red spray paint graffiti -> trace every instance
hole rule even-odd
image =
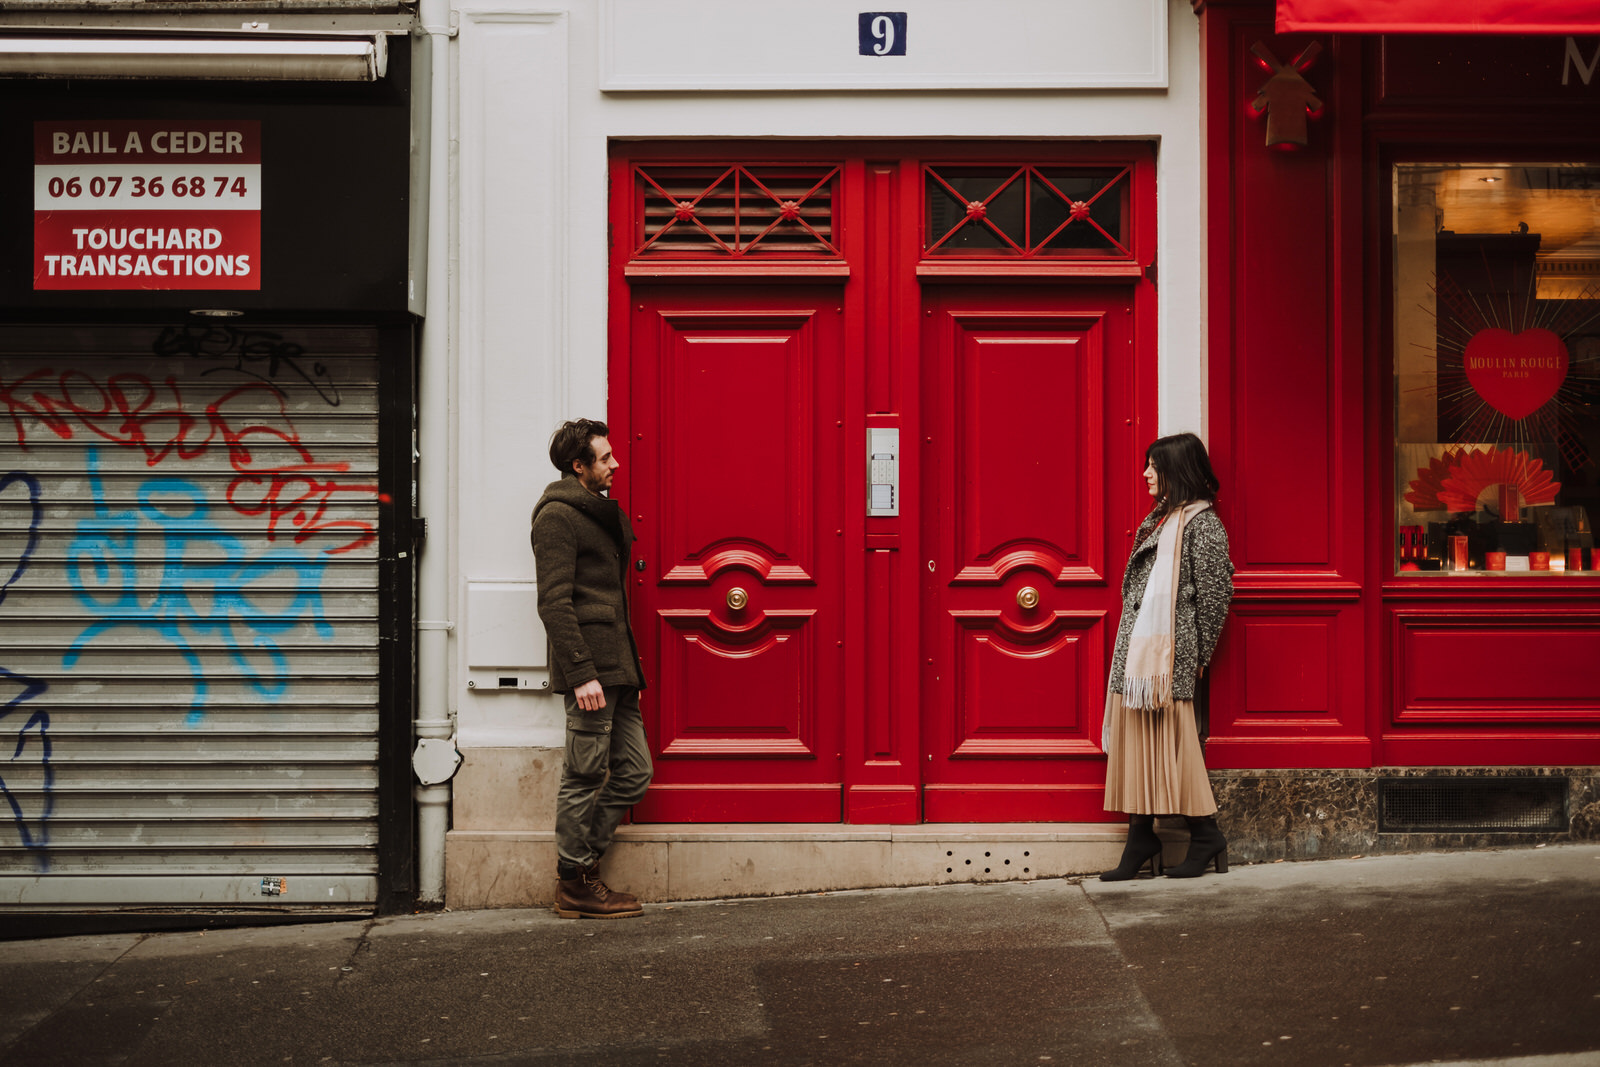
[[[318,461],[290,420],[286,395],[271,382],[253,381],[226,392],[197,411],[190,409],[174,376],[158,382],[136,372],[110,375],[102,382],[82,372],[39,368],[11,382],[0,378],[0,401],[13,424],[17,446],[27,451],[30,426],[40,426],[64,441],[81,434],[92,435],[123,448],[142,451],[147,466],[156,467],[171,460],[188,461],[222,450],[236,474],[227,491],[228,503],[241,515],[264,518],[269,542],[291,532],[297,546],[319,536],[332,536],[329,553],[349,552],[375,541],[376,531],[371,521],[338,516],[339,505],[359,499],[383,499],[378,486],[348,479],[349,463]]]

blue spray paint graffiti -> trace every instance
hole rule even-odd
[[[202,332],[174,328],[154,343],[157,356],[194,366],[212,386],[183,385],[187,372],[167,374],[120,368],[101,376],[76,367],[18,367],[7,359],[0,375],[0,424],[9,419],[18,451],[32,452],[31,442],[74,442],[84,450],[92,507],[68,534],[44,519],[40,472],[14,472],[0,481],[0,603],[34,563],[29,596],[39,593],[38,543],[49,543],[44,559],[61,563],[81,616],[60,661],[68,671],[102,674],[140,672],[163,647],[191,689],[185,722],[196,727],[235,690],[271,703],[285,699],[297,635],[334,636],[320,596],[327,562],[377,542],[377,523],[359,513],[371,500],[387,506],[390,498],[344,462],[319,460],[290,417],[307,396],[291,401],[288,390],[311,390],[331,407],[341,406],[330,369],[287,338],[259,332]],[[22,841],[46,871],[55,793],[72,765],[61,731],[68,720],[72,679],[15,659],[17,653],[0,644],[0,784]],[[171,472],[177,464],[207,463],[205,481],[142,474],[119,482],[110,505],[100,473],[101,455]],[[30,620],[8,617],[5,637],[28,632]],[[55,712],[54,754],[63,766],[52,767],[52,722],[46,704]]]
[[[29,754],[30,760],[36,757],[42,772],[41,804],[35,824],[31,825],[23,804],[8,785],[5,777],[0,774],[0,793],[5,797],[23,845],[36,854],[42,869],[48,869],[48,822],[53,806],[53,776],[48,711],[38,708],[16,732],[16,744],[9,761],[21,767],[33,730],[34,752]],[[39,528],[42,515],[42,492],[39,480],[26,473],[13,471],[0,478],[0,502],[4,502],[6,491],[17,485],[25,487],[28,494],[28,519],[24,545],[18,554],[11,573],[0,587],[1,608],[12,587],[27,571],[39,538]],[[0,666],[0,677],[8,687],[15,686],[15,692],[0,708],[0,719],[5,719],[48,690],[48,682]]]
[[[62,658],[65,668],[75,667],[83,651],[100,636],[118,628],[131,627],[154,633],[172,645],[184,658],[195,687],[186,722],[193,727],[204,720],[209,680],[195,638],[217,635],[237,671],[255,693],[268,700],[280,699],[288,685],[288,660],[274,638],[306,622],[324,639],[332,638],[333,629],[325,617],[320,589],[327,560],[277,545],[250,559],[240,538],[216,529],[204,490],[193,482],[173,477],[148,478],[137,490],[137,509],[112,513],[107,506],[96,448],[85,456],[95,515],[80,522],[67,554],[67,575],[82,607],[99,618],[78,635]],[[157,536],[144,541],[158,547],[159,573],[141,583],[138,533],[143,524],[156,526]],[[270,599],[282,600],[289,589],[288,604],[272,608],[261,606],[270,586]]]

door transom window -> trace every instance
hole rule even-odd
[[[717,167],[641,166],[634,167],[638,226],[633,253],[634,258],[690,259],[713,258],[837,258],[841,254],[835,242],[835,187],[840,171],[837,166],[762,167],[735,164]]]
[[[930,257],[1132,257],[1128,205],[1132,167],[955,166],[929,165],[924,167],[925,232],[924,255]]]

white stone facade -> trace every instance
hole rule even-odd
[[[520,633],[514,604],[535,576],[526,534],[530,506],[551,476],[545,453],[549,432],[564,417],[603,417],[607,407],[608,281],[607,145],[616,140],[940,138],[1008,142],[1071,139],[1135,139],[1155,144],[1158,164],[1159,394],[1162,432],[1203,427],[1203,171],[1198,25],[1188,3],[1047,4],[1002,0],[983,5],[906,0],[911,47],[927,44],[913,68],[891,79],[855,61],[855,9],[831,2],[804,6],[808,18],[849,18],[845,58],[829,57],[827,35],[783,31],[789,5],[738,2],[746,21],[730,28],[727,2],[459,0],[423,13],[435,41],[445,42],[450,182],[430,195],[448,202],[448,256],[449,322],[428,321],[434,345],[448,332],[448,396],[423,383],[423,419],[449,419],[449,516],[430,515],[430,550],[448,546],[448,710],[464,762],[454,781],[445,869],[446,900],[454,907],[530,905],[553,893],[553,809],[564,735],[560,698],[538,687],[498,689],[470,683],[485,657],[472,641],[542,654],[544,640],[530,606]],[[1111,864],[1121,843],[1118,825],[625,827],[608,876],[648,900],[1079,873]],[[696,36],[720,33],[719,48],[740,58],[711,71],[696,56]],[[1039,75],[1040,39],[1070,41],[1057,70]],[[1002,43],[1009,33],[1021,59],[1009,70]]]

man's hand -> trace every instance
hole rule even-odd
[[[574,697],[579,708],[584,711],[595,711],[605,707],[605,701],[602,684],[596,679],[592,679],[577,687],[574,691]]]

